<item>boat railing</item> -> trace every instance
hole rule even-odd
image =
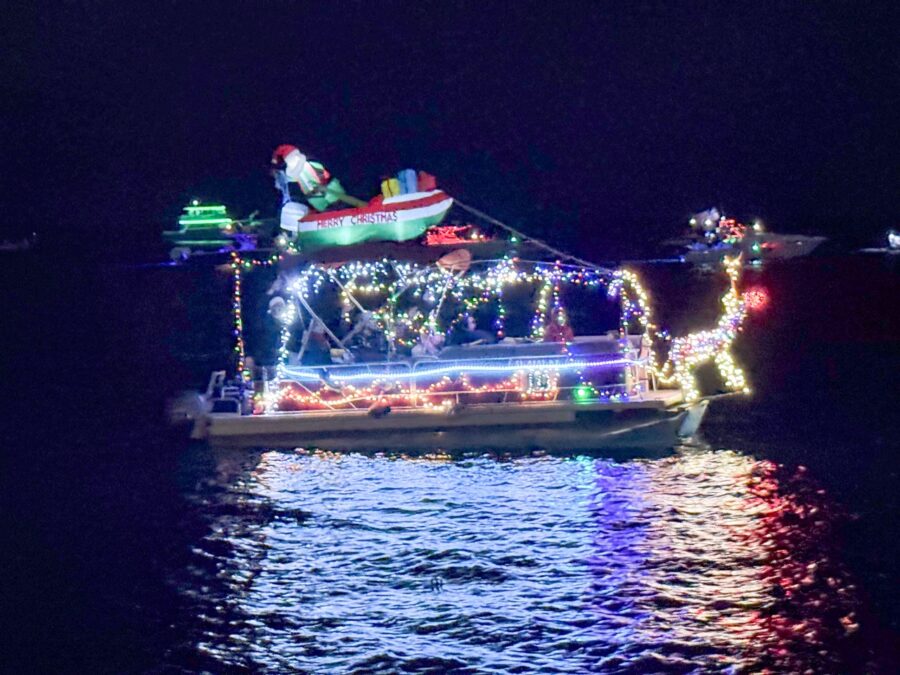
[[[209,412],[213,413],[242,414],[250,407],[247,398],[248,389],[243,386],[238,386],[227,380],[226,371],[220,370],[211,373],[206,390],[203,395],[209,407]]]
[[[577,371],[592,369],[624,368],[642,365],[642,361],[619,354],[586,354],[574,356],[567,355],[486,357],[475,359],[459,359],[445,360],[434,358],[398,361],[370,362],[330,365],[287,366],[283,370],[283,377],[289,381],[331,384],[361,382],[377,380],[413,380],[425,377],[434,377],[457,374],[494,376],[511,375],[517,372],[538,370]]]
[[[297,386],[304,395],[315,399],[317,407],[331,409],[370,407],[374,399],[384,398],[404,407],[433,407],[436,400],[460,403],[489,394],[507,403],[514,394],[520,400],[557,400],[561,398],[605,400],[640,400],[649,387],[646,377],[645,360],[609,353],[601,354],[486,357],[474,359],[451,359],[427,358],[414,360],[307,366],[288,366],[283,369],[282,379]],[[588,388],[578,375],[585,372],[603,370],[625,372],[624,382],[604,382]],[[320,395],[329,390],[337,395],[332,397]]]

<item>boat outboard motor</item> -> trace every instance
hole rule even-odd
[[[175,397],[171,398],[167,401],[166,412],[169,423],[174,426],[182,424],[191,423],[195,422],[205,416],[212,408],[210,401],[206,396],[197,392],[185,391]]]

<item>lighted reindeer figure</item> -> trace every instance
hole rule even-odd
[[[725,386],[732,391],[741,391],[749,393],[745,376],[742,370],[736,363],[731,353],[731,348],[747,312],[745,303],[737,288],[737,282],[740,275],[741,259],[738,257],[733,259],[726,259],[724,265],[730,281],[729,288],[721,300],[724,310],[714,329],[692,333],[686,336],[673,339],[669,353],[669,359],[666,365],[670,370],[670,377],[678,382],[688,400],[696,400],[699,396],[695,374],[696,367],[713,360]]]
[[[697,367],[710,361],[715,363],[725,386],[732,391],[749,392],[745,375],[732,356],[731,347],[747,313],[746,304],[737,287],[742,260],[738,257],[732,259],[726,258],[724,262],[725,270],[729,278],[729,289],[721,300],[724,310],[715,328],[672,339],[666,361],[661,367],[652,349],[647,367],[663,384],[678,384],[688,402],[700,398],[695,373]],[[620,296],[623,306],[623,327],[627,328],[633,318],[637,319],[653,343],[671,339],[653,323],[650,314],[649,299],[636,276],[631,271],[623,270],[618,273],[610,288],[611,294]]]

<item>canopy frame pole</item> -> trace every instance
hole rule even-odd
[[[344,348],[341,342],[337,337],[328,327],[322,319],[316,314],[302,295],[297,295],[296,297],[302,305],[310,314],[313,319],[320,322],[325,332],[338,348]],[[312,323],[309,330],[307,333],[311,332]]]
[[[430,315],[429,322],[432,326],[436,326],[440,311],[441,310],[448,293],[455,282],[465,274],[465,271],[461,271],[457,277],[451,270],[448,274],[447,281],[441,293],[440,299],[437,305]]]
[[[338,286],[341,290],[354,305],[362,312],[367,311],[359,302],[351,292],[347,290],[345,286],[340,281],[336,274],[331,274],[330,277]]]

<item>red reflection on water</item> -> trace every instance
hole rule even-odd
[[[675,667],[687,657],[696,668],[713,669],[730,666],[755,672],[829,672],[848,660],[849,638],[856,631],[855,594],[846,574],[834,561],[834,529],[841,516],[801,470],[786,479],[777,465],[731,452],[697,452],[661,461],[628,465],[614,470],[599,464],[595,493],[589,505],[598,531],[591,560],[593,608],[606,639],[641,646],[633,650],[625,645],[607,665],[611,668]],[[652,664],[641,662],[649,649],[659,661]]]
[[[812,664],[820,668],[846,661],[843,654],[852,646],[847,639],[857,631],[855,588],[848,583],[846,571],[834,560],[835,527],[841,516],[822,490],[809,480],[803,467],[786,476],[784,470],[771,462],[758,462],[747,483],[750,495],[746,505],[756,513],[757,525],[752,535],[762,547],[763,560],[758,573],[768,590],[768,602],[755,614],[759,629],[754,641],[762,665],[783,672],[805,670]]]

